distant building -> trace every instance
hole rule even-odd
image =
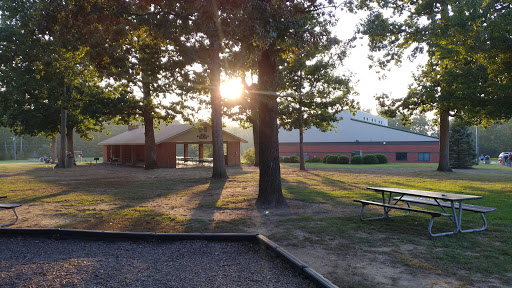
[[[417,163],[435,163],[439,161],[439,138],[387,126],[389,119],[363,112],[357,112],[354,117],[349,111],[343,111],[341,115],[343,119],[335,124],[335,129],[328,132],[322,132],[315,127],[304,131],[304,151],[306,158],[321,157],[328,154],[342,154],[350,158],[354,155],[378,154],[378,153],[386,155],[390,163],[398,162]],[[295,155],[299,156],[299,130],[287,131],[280,129],[279,134],[280,157]]]
[[[212,129],[210,124],[206,123],[199,123],[193,126],[184,124],[180,125],[162,125],[159,129],[155,129],[156,155],[158,166],[164,168],[176,168],[178,159],[176,153],[176,149],[177,145],[183,145],[184,156],[179,158],[182,161],[195,161],[201,163],[209,161],[203,157],[203,144],[212,144]],[[145,140],[144,129],[137,126],[128,126],[128,131],[100,142],[99,145],[103,145],[103,160],[105,163],[114,159],[116,163],[128,165],[142,165],[145,161]],[[227,166],[236,166],[240,165],[240,143],[247,143],[247,141],[223,130],[223,136],[225,156],[225,161]],[[199,148],[199,155],[196,160],[188,156],[188,144],[198,144]]]

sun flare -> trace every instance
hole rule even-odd
[[[230,80],[222,82],[220,88],[221,96],[226,99],[235,99],[241,96],[243,90],[243,86],[240,80],[238,79],[230,79]]]

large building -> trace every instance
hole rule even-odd
[[[184,124],[180,125],[162,125],[159,129],[155,129],[156,155],[158,166],[164,168],[176,168],[178,159],[177,156],[177,145],[183,145],[183,157],[179,157],[180,160],[189,161],[195,160],[197,162],[203,163],[208,160],[203,157],[203,145],[212,143],[212,132],[211,125],[207,123],[200,123],[193,126]],[[144,129],[137,126],[129,126],[128,131],[98,143],[103,146],[103,161],[106,162],[113,159],[118,163],[128,165],[143,165],[145,158],[145,140]],[[227,166],[236,166],[240,165],[240,143],[247,143],[247,141],[237,136],[223,130],[223,136],[225,156],[225,161]],[[199,155],[196,160],[188,155],[188,147],[193,144],[197,144],[199,149]]]
[[[317,157],[321,158],[328,154],[342,154],[350,158],[354,155],[378,154],[385,154],[391,163],[398,162],[421,163],[429,162],[436,163],[439,159],[439,138],[388,126],[388,119],[363,112],[357,112],[355,116],[346,110],[341,113],[342,120],[335,124],[336,128],[328,132],[323,132],[316,128],[307,129],[304,133],[304,153],[307,158]],[[280,129],[279,133],[280,157],[299,155],[299,130],[287,131]]]

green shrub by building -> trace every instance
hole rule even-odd
[[[362,158],[364,164],[379,164],[379,161],[376,156],[372,154],[367,154],[369,155],[364,155]]]
[[[289,157],[290,161],[289,163],[300,163],[300,159],[299,156],[293,155]]]
[[[348,156],[343,155],[339,155],[337,158],[337,163],[340,164],[349,164],[349,160],[350,160]]]
[[[351,164],[362,164],[363,162],[363,161],[362,157],[358,155],[354,155],[353,157],[352,155]]]
[[[335,155],[329,155],[327,158],[326,163],[329,164],[337,164],[337,158],[339,158]]]
[[[327,155],[325,155],[322,159],[322,163],[327,163],[327,158],[332,155],[329,154]]]
[[[388,163],[388,159],[386,155],[382,154],[375,154],[376,158],[377,157],[379,164],[384,164]]]

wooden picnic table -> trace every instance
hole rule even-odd
[[[429,233],[433,236],[438,236],[451,234],[459,232],[463,233],[468,232],[481,231],[487,229],[487,222],[484,214],[495,211],[495,208],[465,204],[463,201],[481,199],[483,196],[439,192],[386,187],[369,187],[366,188],[381,193],[382,197],[382,202],[375,202],[363,200],[353,200],[362,204],[360,215],[361,220],[370,220],[410,215],[413,212],[425,213],[431,215],[431,220],[429,226]],[[478,213],[480,213],[483,223],[483,227],[479,228],[463,230],[461,227],[463,210]],[[432,233],[432,227],[434,219],[438,217],[449,217],[451,221],[455,224],[455,230],[453,231],[438,233]],[[383,207],[384,214],[380,217],[368,218],[364,219],[362,214],[366,205],[374,205]],[[412,208],[409,203],[413,203],[432,206],[440,208],[441,212]],[[409,211],[409,213],[391,216],[388,214],[392,209]],[[397,205],[401,202],[405,202],[407,207]]]

